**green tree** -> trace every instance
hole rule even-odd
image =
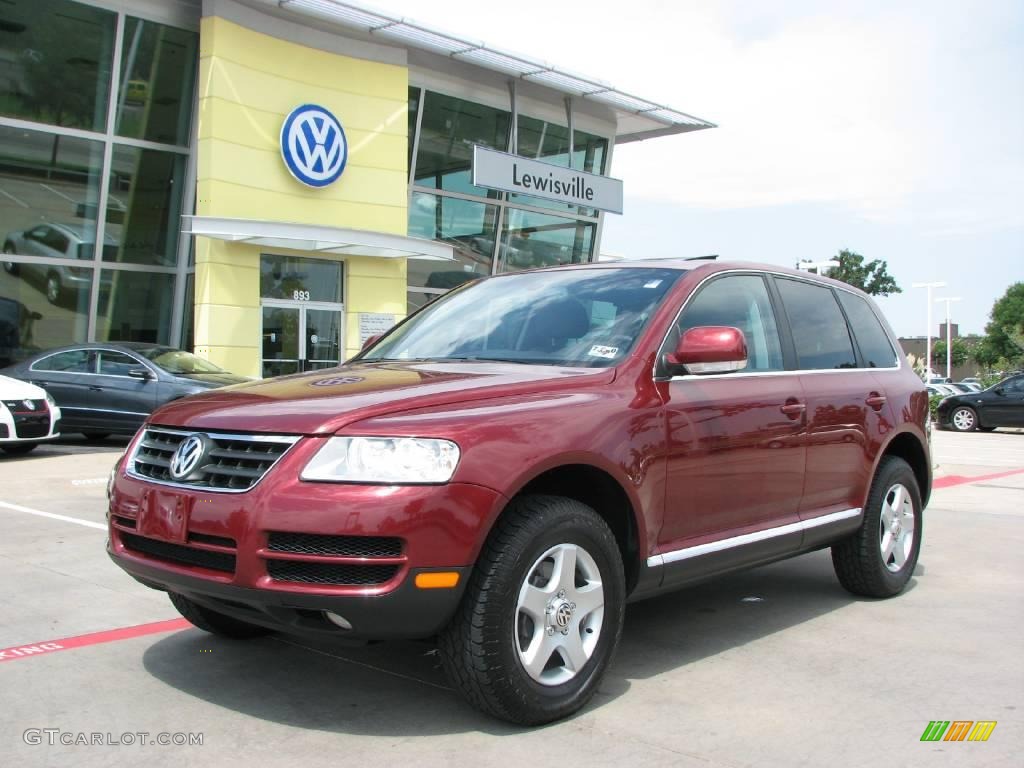
[[[1003,296],[995,302],[990,313],[990,321],[986,326],[986,339],[982,346],[986,348],[987,355],[994,361],[1000,358],[1005,358],[1012,363],[1024,360],[1024,282],[1017,282],[1009,287]]]
[[[952,347],[951,358],[952,366],[957,367],[964,365],[968,360],[970,352],[968,345],[960,338],[954,338],[952,341]],[[944,339],[936,342],[932,348],[932,370],[944,370],[946,362],[946,342]]]
[[[839,266],[831,269],[828,273],[829,277],[848,283],[872,295],[886,296],[903,292],[895,280],[887,271],[887,264],[884,260],[876,259],[865,263],[865,257],[843,248],[835,258],[839,262]]]

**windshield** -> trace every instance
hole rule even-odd
[[[622,268],[530,272],[492,278],[455,290],[422,310],[358,358],[363,361],[402,360],[496,360],[521,363],[569,366],[604,367],[614,365],[628,353],[662,299],[681,273],[674,269]]]
[[[141,354],[156,365],[169,373],[179,375],[225,373],[224,370],[206,360],[185,351],[166,347],[156,347],[151,349],[140,350]]]

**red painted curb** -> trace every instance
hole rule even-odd
[[[0,649],[0,663],[8,661],[93,645],[129,639],[152,634],[181,630],[192,626],[187,620],[181,618],[92,633],[49,641]]]
[[[933,481],[933,489],[940,489],[965,484],[973,483],[1002,478],[1019,474],[1024,473],[1024,469],[1015,469],[1007,471],[985,475],[975,476],[966,476],[952,475],[939,478]]]

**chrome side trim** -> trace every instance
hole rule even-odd
[[[854,508],[790,524],[681,549],[652,556],[647,559],[647,567],[656,567],[737,547],[742,546],[777,537],[806,530],[859,516],[862,512],[862,508]]]

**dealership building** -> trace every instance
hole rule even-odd
[[[598,260],[603,217],[621,212],[623,182],[608,176],[615,145],[711,127],[711,123],[549,64],[353,4],[331,0],[103,0],[4,0],[0,5],[0,310],[0,366],[50,347],[82,341],[139,341],[185,347],[240,375],[269,376],[334,365],[357,352],[361,343],[449,289],[475,277],[539,266]]]

